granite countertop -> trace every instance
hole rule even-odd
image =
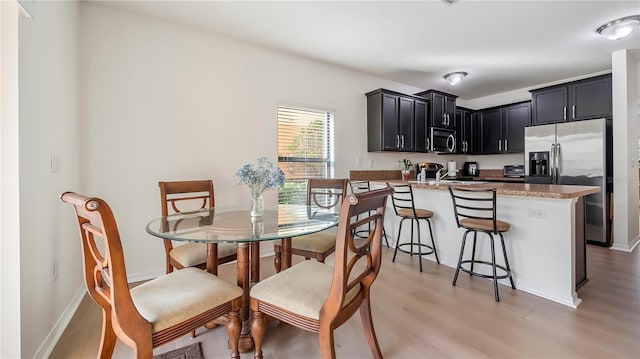
[[[580,197],[600,192],[600,187],[596,186],[555,185],[545,184],[506,183],[490,182],[492,183],[475,183],[471,182],[463,183],[449,183],[429,184],[429,182],[423,182],[395,180],[384,181],[380,180],[372,180],[371,183],[376,184],[386,184],[386,182],[394,184],[411,184],[413,188],[419,189],[436,190],[448,190],[449,186],[458,186],[466,188],[496,188],[499,195],[506,195],[530,197],[536,197],[562,199],[567,199]]]

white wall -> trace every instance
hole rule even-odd
[[[78,72],[77,48],[78,44],[78,4],[74,2],[37,2],[30,8],[32,20],[20,20],[19,35],[19,91],[20,211],[21,293],[22,357],[27,358],[33,357],[63,313],[82,284],[82,273],[79,238],[72,207],[61,202],[58,197],[61,192],[69,190],[80,191],[80,174],[78,133],[79,129],[77,92]],[[51,153],[61,155],[60,172],[51,173]],[[58,277],[54,282],[52,275],[54,261],[57,265]],[[57,338],[48,338],[55,343]]]
[[[21,340],[21,329],[20,316],[21,309],[20,298],[20,261],[19,194],[18,117],[18,8],[15,1],[0,1],[0,8],[0,264],[0,358],[21,358],[20,344]]]
[[[613,81],[613,135],[615,139],[613,147],[614,165],[614,229],[613,248],[627,251],[633,249],[638,242],[639,222],[638,155],[637,147],[639,126],[638,121],[638,83],[640,82],[638,68],[640,61],[639,50],[620,50],[612,53]]]

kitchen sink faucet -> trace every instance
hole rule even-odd
[[[441,171],[445,169],[444,167],[438,170],[437,171],[435,177],[435,182],[438,183],[439,183],[442,178],[447,176],[452,173],[456,173],[460,171],[458,170],[454,170],[446,172],[444,175],[441,175]]]

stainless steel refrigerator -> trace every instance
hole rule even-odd
[[[610,233],[610,198],[613,191],[612,178],[612,152],[611,119],[602,118],[589,120],[528,127],[525,128],[525,183],[541,183],[567,185],[580,185],[601,186],[601,192],[587,196],[584,198],[585,236],[588,243],[606,246],[610,246],[611,242]]]

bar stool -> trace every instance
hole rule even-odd
[[[349,183],[351,193],[356,194],[365,192],[369,192],[371,190],[370,186],[370,182],[365,180],[359,181],[350,180]],[[371,223],[367,223],[367,228],[359,228],[355,230],[354,235],[360,238],[368,238],[369,234],[371,230]],[[386,246],[389,247],[389,244],[385,229],[383,228],[383,235],[385,242]]]
[[[464,234],[457,267],[452,285],[456,285],[459,272],[461,270],[474,276],[493,279],[495,297],[495,301],[499,303],[498,279],[509,278],[512,289],[516,289],[510,268],[506,251],[503,233],[510,229],[510,224],[496,219],[496,188],[482,189],[474,189],[449,186],[449,191],[452,197],[454,212],[458,228],[467,229]],[[475,256],[477,236],[478,232],[486,233],[490,238],[491,262],[476,259]],[[500,238],[505,265],[496,264],[494,239]],[[471,258],[463,261],[463,256],[467,237],[469,233],[474,233]],[[493,272],[489,275],[474,271],[474,264],[490,265]],[[498,276],[497,269],[505,273]],[[468,264],[468,268],[463,267]]]
[[[430,220],[433,216],[433,212],[425,209],[415,208],[412,186],[404,184],[391,184],[387,183],[387,186],[392,187],[395,191],[391,196],[394,209],[397,216],[401,217],[399,227],[397,240],[392,261],[395,262],[396,255],[398,250],[402,252],[410,254],[412,256],[415,254],[419,256],[419,262],[420,272],[423,272],[422,263],[422,255],[434,254],[438,264],[440,264],[432,230],[431,222]],[[411,221],[411,241],[407,243],[399,243],[403,222],[408,219]],[[431,245],[426,244],[421,242],[420,224],[419,220],[423,220],[427,222],[431,239]],[[417,234],[418,243],[414,244],[414,221],[417,226]],[[409,250],[402,248],[410,246]],[[418,248],[414,250],[414,245]]]

